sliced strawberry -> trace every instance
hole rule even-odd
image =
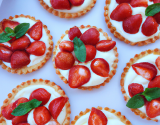
[[[30,59],[28,54],[24,51],[16,51],[12,54],[11,59],[11,67],[15,69],[16,68],[23,68],[21,67],[26,66],[30,63]]]
[[[142,62],[140,63],[136,63],[132,65],[133,70],[139,75],[140,75],[144,78],[151,81],[157,74],[157,70],[155,66],[153,64],[146,62]]]
[[[88,123],[88,125],[107,125],[108,120],[104,113],[102,111],[95,108],[92,108],[89,118]]]
[[[152,17],[156,20],[156,21],[159,25],[160,23],[160,12],[156,14]],[[159,1],[159,3],[160,3],[160,2]]]
[[[29,38],[25,35],[23,36],[18,39],[17,39],[13,42],[12,42],[11,46],[13,51],[14,50],[22,50],[26,49],[29,45],[31,43]]]
[[[148,87],[148,88],[152,88],[156,87],[160,88],[160,75],[157,75],[153,80],[149,82]]]
[[[40,101],[42,101],[42,103],[40,104],[44,105],[48,102],[51,96],[51,94],[46,90],[42,88],[41,88],[34,90],[31,94],[29,98],[29,100],[36,99]]]
[[[84,2],[84,0],[69,0],[72,5],[75,6],[79,6],[83,4]]]
[[[33,112],[33,116],[34,120],[37,125],[44,125],[50,121],[51,117],[51,115],[49,111],[45,106],[43,106],[35,108]]]
[[[149,17],[148,16],[142,26],[142,33],[146,36],[150,36],[157,32],[158,28],[158,24],[154,18],[150,16]]]
[[[125,3],[130,3],[131,0],[116,0],[116,1],[118,4]]]
[[[2,28],[4,32],[5,30],[6,29],[4,28],[9,27],[13,29],[18,25],[21,24],[19,22],[15,21],[8,20],[4,20],[2,23]]]
[[[131,0],[130,4],[131,4],[132,7],[148,7],[148,1],[146,0]]]
[[[75,60],[73,55],[72,54],[72,53],[67,52],[63,51],[61,52],[60,52],[56,55],[55,59],[55,63],[56,67],[60,69],[67,70],[71,68],[74,64]]]
[[[72,88],[77,88],[83,85],[89,81],[91,76],[91,74],[89,68],[85,66],[81,65],[76,65],[74,66],[70,69],[68,78],[69,86]]]
[[[0,60],[7,62],[10,62],[11,61],[11,57],[13,53],[12,51],[4,47],[1,47],[0,45]]]
[[[17,125],[31,125],[28,123],[20,123]]]
[[[129,83],[128,89],[129,95],[132,97],[137,94],[142,93],[144,91],[144,87],[140,84],[136,83],[131,83],[130,85]]]
[[[4,42],[6,43],[0,43],[0,47],[5,47],[7,49],[12,50],[11,45],[9,42]]]
[[[20,97],[22,98],[17,99],[13,104],[15,108],[21,103],[24,103],[30,101],[26,98],[24,97]]]
[[[40,40],[42,36],[42,31],[43,25],[41,21],[36,22],[29,30],[28,33],[31,38],[35,40]]]
[[[153,0],[155,4],[156,3],[160,3],[160,0]]]
[[[111,40],[102,40],[96,44],[96,49],[103,52],[108,51],[109,51],[114,48],[114,47],[116,44],[116,42]]]
[[[160,70],[160,56],[158,56],[158,57],[155,62],[155,63],[159,70]]]
[[[73,42],[69,41],[65,41],[67,40],[63,41],[59,44],[59,47],[62,52],[63,51],[72,52],[74,50],[74,46]]]
[[[12,103],[8,105],[2,110],[2,114],[7,120],[11,120],[16,116],[14,116],[11,114],[14,109],[13,103]]]
[[[124,20],[122,26],[123,24],[123,28],[125,32],[132,34],[138,33],[142,22],[142,15],[140,14],[135,14],[137,15],[133,15],[128,18]]]
[[[54,9],[65,9],[70,10],[71,9],[71,5],[69,1],[70,0],[50,0],[51,4]]]
[[[72,40],[76,37],[78,37],[79,38],[82,34],[80,30],[77,26],[75,26],[71,28],[70,29],[68,33],[68,36],[70,40]]]
[[[110,69],[109,65],[107,61],[101,58],[98,58],[94,59],[91,63],[91,65],[90,65],[93,72],[98,75],[104,77],[108,77],[109,75]]]
[[[94,46],[90,45],[85,45],[86,49],[86,61],[84,62],[86,62],[90,61],[94,59],[96,55],[96,48]]]
[[[67,98],[69,97],[60,97],[56,98],[50,102],[49,107],[48,107],[51,114],[53,118],[53,119],[57,119],[57,118],[65,105],[69,99]]]
[[[118,21],[122,21],[126,19],[132,15],[132,10],[129,4],[127,3],[121,3],[123,4],[119,4],[112,12],[110,16],[111,19],[114,20]]]
[[[20,123],[26,123],[27,121],[28,114],[21,116],[15,116],[12,120],[12,125],[18,125]]]

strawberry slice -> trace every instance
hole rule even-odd
[[[62,52],[63,51],[72,52],[74,50],[74,46],[73,42],[65,40],[63,41],[59,44],[59,47]]]
[[[160,12],[156,14],[152,17],[156,20],[156,21],[159,25],[160,23]],[[159,1],[159,3],[160,3],[160,2]]]
[[[131,0],[116,0],[116,1],[118,4],[125,3],[130,3]]]
[[[92,108],[89,118],[88,123],[88,125],[107,125],[108,120],[104,113],[102,111],[95,108]]]
[[[158,56],[158,57],[155,62],[155,63],[159,70],[160,70],[160,56]]]
[[[11,61],[11,57],[13,53],[12,51],[4,47],[1,47],[0,45],[0,60],[7,62],[10,62]]]
[[[129,4],[127,3],[121,3],[123,4],[119,4],[112,12],[110,16],[111,19],[114,20],[118,21],[122,21],[126,19],[132,15],[132,10]]]
[[[157,71],[156,67],[152,64],[147,62],[142,62],[140,63],[136,63],[132,65],[133,70],[139,75],[140,75],[144,78],[151,81],[154,77],[155,79],[156,74],[157,76]]]
[[[15,21],[8,20],[4,20],[2,23],[2,28],[4,32],[6,27],[11,27],[9,28],[14,29],[17,25],[21,24],[19,22]]]
[[[108,77],[109,75],[110,69],[109,65],[107,61],[101,58],[98,58],[94,59],[91,63],[91,65],[90,65],[93,72],[98,75],[102,77]]]
[[[152,88],[156,87],[160,88],[160,75],[156,76],[153,80],[149,82],[148,87],[148,88]]]
[[[133,15],[128,18],[124,20],[122,26],[123,24],[123,28],[125,32],[132,34],[138,33],[142,22],[142,15],[140,14],[135,14],[137,15]]]
[[[31,38],[35,40],[40,40],[42,36],[42,29],[43,25],[41,21],[36,22],[29,30],[28,33]]]
[[[31,125],[28,123],[20,123],[17,125]]]
[[[137,94],[142,93],[144,91],[144,87],[140,84],[136,83],[131,83],[128,87],[128,91],[130,96],[132,97]]]
[[[53,119],[57,119],[57,118],[65,105],[69,99],[67,98],[69,97],[60,97],[56,98],[50,102],[49,107],[48,107],[51,114],[53,118]]]
[[[11,120],[16,116],[14,116],[11,114],[14,109],[13,103],[12,103],[8,105],[3,109],[2,110],[2,114],[7,120]]]
[[[90,45],[85,45],[86,49],[86,61],[84,62],[88,63],[86,62],[93,60],[95,58],[96,54],[96,48],[94,46]]]
[[[16,51],[12,54],[11,59],[11,66],[13,69],[18,68],[23,68],[21,67],[26,66],[30,63],[30,59],[28,54],[24,51]]]
[[[132,7],[148,7],[148,1],[146,0],[131,0],[130,4],[131,4]]]
[[[82,34],[80,30],[77,26],[75,26],[71,28],[70,29],[68,33],[68,36],[70,40],[72,40],[76,37],[78,37],[79,38]]]
[[[84,0],[69,0],[72,5],[75,6],[79,6],[83,4],[84,2]]]
[[[103,52],[109,51],[114,48],[114,47],[116,44],[116,42],[111,40],[102,40],[96,44],[96,49]]]
[[[28,114],[21,116],[15,116],[12,120],[12,125],[18,125],[20,123],[26,123],[27,121]]]
[[[153,0],[155,4],[156,3],[160,3],[160,0]]]
[[[35,108],[33,112],[33,116],[34,120],[37,125],[44,125],[50,121],[51,117],[51,115],[49,111],[45,106],[43,106]]]
[[[142,26],[142,33],[146,36],[150,36],[157,32],[158,28],[158,24],[154,18],[150,16],[149,17],[148,16]]]
[[[71,5],[69,1],[70,0],[50,0],[51,4],[54,9],[65,9],[70,10],[71,9]]]
[[[39,101],[42,101],[42,103],[40,104],[44,105],[48,102],[51,96],[51,94],[46,90],[42,88],[41,88],[34,90],[31,94],[29,98],[29,100],[36,99]]]
[[[22,98],[17,99],[13,104],[15,108],[21,103],[24,103],[30,101],[26,98],[24,97],[20,97]]]
[[[11,45],[9,42],[4,42],[6,43],[0,43],[0,47],[5,47],[7,49],[12,50]]]

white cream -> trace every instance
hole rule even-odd
[[[132,11],[132,15],[139,14],[141,14],[143,19],[143,20],[138,33],[134,34],[131,34],[127,33],[123,30],[122,21],[118,22],[120,21],[117,21],[110,19],[110,21],[114,27],[116,27],[117,32],[118,32],[127,39],[132,42],[136,42],[146,40],[150,38],[153,38],[154,36],[158,36],[159,30],[159,28],[157,28],[157,32],[151,36],[147,37],[148,36],[143,35],[141,31],[143,22],[146,20],[147,16],[145,16],[145,11],[146,7],[134,7],[134,9],[131,5]],[[110,15],[112,12],[118,5],[116,2],[116,0],[111,0],[111,2],[109,8],[109,18],[110,16]],[[149,5],[154,3],[152,2],[148,2]]]

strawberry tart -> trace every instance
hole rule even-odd
[[[159,121],[160,119],[160,94],[160,50],[156,48],[157,49],[151,50],[147,50],[135,55],[133,59],[132,57],[129,62],[124,69],[124,71],[121,76],[121,90],[125,100],[127,103],[127,107],[131,108],[131,109],[136,115],[140,115],[141,118],[145,118],[148,120]]]
[[[83,112],[81,111],[79,115],[80,116],[75,116],[75,118],[71,123],[71,125],[132,125],[130,121],[126,119],[126,117],[122,115],[121,116],[121,112],[116,112],[115,110],[111,109],[107,108],[109,107],[101,108],[103,107],[98,107],[96,108],[92,107],[92,109],[87,109]]]
[[[154,43],[160,36],[159,26],[160,22],[160,18],[159,5],[160,1],[158,0],[106,0],[105,13],[104,11],[105,20],[107,24],[109,29],[110,29],[111,33],[113,33],[116,38],[118,38],[126,43],[132,45],[136,45],[137,43],[139,47],[140,46],[146,45],[150,43]]]
[[[55,15],[55,16],[59,16],[61,18],[76,18],[81,16],[85,14],[93,8],[96,2],[96,0],[39,0],[41,5],[42,5],[44,9],[45,9],[49,12]]]
[[[103,85],[103,86],[110,81],[111,78],[115,75],[118,61],[118,55],[117,51],[116,42],[111,39],[107,34],[100,29],[96,28],[95,26],[91,27],[90,25],[86,26],[81,25],[80,27],[75,26],[66,31],[61,37],[57,43],[53,52],[54,56],[53,55],[54,67],[56,68],[56,72],[62,80],[66,83],[68,83],[71,88],[77,88],[85,90],[88,89],[98,88]]]
[[[49,30],[48,30],[46,25],[42,24],[41,20],[37,20],[33,17],[21,15],[17,15],[13,17],[9,17],[9,19],[5,19],[0,22],[0,38],[1,36],[0,43],[0,65],[1,65],[3,69],[7,70],[8,72],[20,74],[25,74],[30,73],[40,68],[48,61],[51,56],[53,48],[53,44],[52,37]]]
[[[33,79],[23,83],[12,90],[12,91],[13,92],[8,94],[8,98],[4,101],[2,108],[1,106],[0,120],[0,124],[5,125],[43,125],[69,125],[70,123],[70,112],[71,114],[69,100],[65,93],[61,88],[61,87],[57,85],[53,82],[51,82],[48,80],[37,79]]]

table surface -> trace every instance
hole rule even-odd
[[[119,55],[119,61],[116,75],[112,78],[110,82],[104,86],[99,88],[100,89],[95,89],[91,91],[85,91],[77,89],[72,89],[60,79],[56,73],[53,67],[53,63],[51,59],[47,62],[45,66],[38,70],[32,73],[25,75],[12,74],[4,70],[0,66],[0,107],[7,96],[12,90],[14,88],[18,85],[25,81],[33,79],[37,79],[41,78],[43,79],[47,79],[54,82],[62,87],[62,88],[66,93],[69,99],[71,106],[71,122],[77,114],[81,111],[83,111],[87,108],[95,107],[99,106],[104,107],[108,107],[117,111],[119,111],[129,119],[133,125],[156,125],[160,124],[153,121],[148,121],[145,119],[141,119],[140,116],[136,116],[130,109],[126,107],[126,103],[121,92],[121,88],[120,84],[121,74],[123,71],[123,69],[130,58],[134,57],[135,54],[139,53],[148,49],[154,49],[159,46],[160,39],[153,43],[142,47],[136,46],[131,46],[121,41],[113,36],[110,32],[105,22],[104,14],[104,10],[105,0],[98,0],[93,9],[85,15],[79,18],[73,19],[65,19],[57,17],[47,12],[40,4],[38,0],[3,0],[3,1],[0,7],[0,20],[1,20],[10,16],[19,15],[21,14],[33,16],[37,19],[39,19],[46,25],[47,25],[49,30],[50,30],[53,37],[54,46],[61,36],[65,31],[74,26],[87,25],[96,26],[103,29],[103,31],[107,32],[109,36],[111,36],[113,40],[117,42],[117,46]]]

